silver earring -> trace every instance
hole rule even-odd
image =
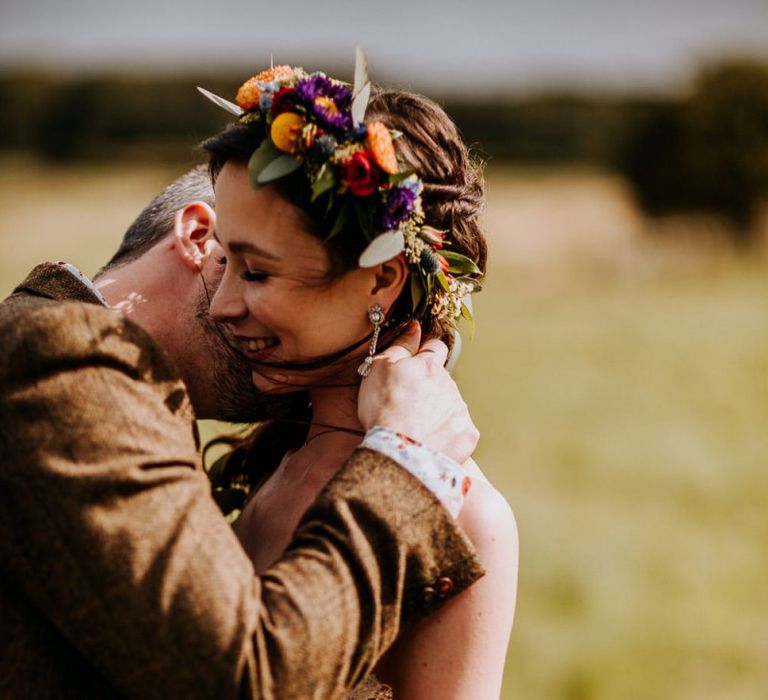
[[[356,370],[361,377],[365,377],[369,374],[376,350],[379,335],[381,327],[385,319],[385,315],[382,308],[379,304],[375,304],[369,308],[368,317],[374,328],[368,350],[368,355]]]

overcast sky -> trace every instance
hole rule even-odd
[[[303,64],[306,68],[333,63],[352,66],[353,46],[360,42],[369,55],[372,78],[417,87],[433,86],[453,91],[521,90],[539,87],[590,87],[607,90],[670,89],[684,84],[699,63],[724,55],[756,55],[768,59],[768,0],[461,0],[390,0],[374,3],[363,0],[274,0],[270,2],[235,0],[0,0],[0,68],[15,66],[54,67],[59,70],[144,69],[193,72],[224,66],[262,68],[273,52],[276,61]]]

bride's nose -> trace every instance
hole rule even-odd
[[[216,321],[225,321],[242,318],[248,315],[248,310],[243,297],[237,285],[232,278],[226,271],[214,295],[210,305],[209,313],[212,319]]]

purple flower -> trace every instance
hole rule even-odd
[[[322,126],[348,130],[352,125],[352,120],[350,108],[352,94],[349,88],[329,78],[323,73],[317,72],[299,80],[295,86],[298,99],[316,116],[318,121]]]
[[[390,190],[386,195],[385,200],[378,213],[377,223],[380,228],[385,231],[396,229],[398,225],[409,218],[413,211],[416,195],[412,190],[408,188],[397,187]]]

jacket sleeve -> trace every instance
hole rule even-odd
[[[211,497],[209,484],[200,466],[191,425],[191,408],[184,388],[158,347],[137,327],[102,309],[74,303],[36,312],[12,341],[2,366],[0,498],[0,553],[4,574],[118,691],[134,698],[337,698],[366,674],[394,639],[400,626],[428,612],[482,574],[470,544],[431,494],[404,470],[377,453],[359,449],[308,511],[284,557],[259,578]]]

